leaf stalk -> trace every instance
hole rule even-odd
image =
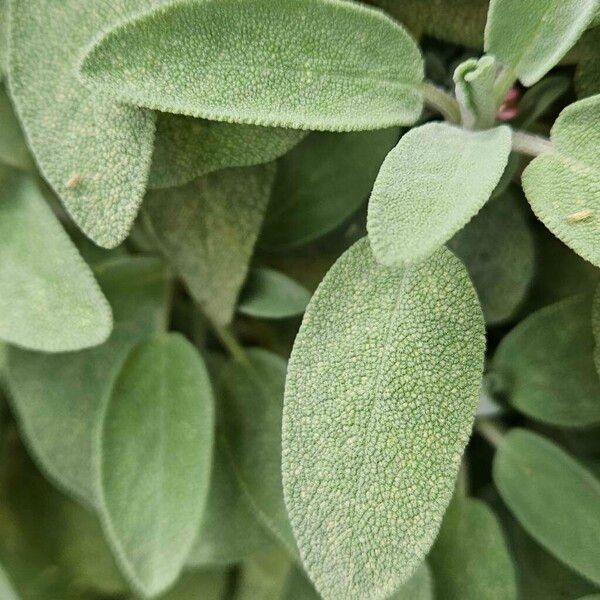
[[[446,121],[457,125],[461,123],[461,115],[459,105],[455,98],[439,87],[428,81],[424,81],[421,85],[421,90],[423,94],[425,102],[428,106],[441,114]]]
[[[553,144],[549,139],[542,136],[536,135],[521,131],[513,131],[512,146],[513,151],[535,157],[553,150]]]

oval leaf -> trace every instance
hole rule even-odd
[[[508,401],[518,410],[534,418],[549,424],[569,427],[586,426],[600,423],[600,381],[594,364],[593,353],[594,344],[591,323],[591,305],[588,297],[580,296],[567,299],[540,310],[527,317],[503,339],[494,356],[493,367],[502,376]]]
[[[146,595],[154,595],[164,590],[175,581],[184,565],[199,526],[208,491],[213,441],[213,399],[208,374],[201,358],[193,346],[178,334],[163,334],[136,346],[129,355],[116,381],[104,416],[98,450],[100,511],[108,537],[124,570],[134,586]]]
[[[561,112],[552,129],[551,137],[554,147],[553,151],[543,154],[532,161],[523,174],[523,188],[536,215],[559,239],[596,266],[600,266],[600,154],[597,150],[600,146],[600,94],[572,104]]]
[[[491,0],[485,31],[485,50],[514,71],[524,85],[531,86],[543,77],[548,71],[554,67],[575,43],[588,26],[594,16],[597,5],[597,0],[532,0],[525,2],[521,0]]]
[[[495,457],[493,467],[494,481],[504,501],[521,524],[542,546],[573,569],[597,584],[600,584],[600,492],[600,482],[587,470],[554,444],[539,435],[520,429],[514,429],[502,440]]]
[[[422,101],[418,88],[424,74],[419,49],[402,27],[380,12],[358,4],[333,0],[212,0],[200,2],[187,0],[153,12],[115,28],[91,47],[81,66],[82,76],[92,89],[134,105],[221,121],[318,130],[349,130],[372,129],[414,122],[420,114]]]
[[[499,181],[506,166],[511,146],[511,130],[505,126],[483,131],[471,131],[443,123],[430,123],[409,131],[386,158],[375,183],[370,201],[367,226],[372,247],[378,262],[390,266],[414,263],[427,257],[446,242],[476,214],[490,197]]]
[[[452,493],[461,455],[468,439],[479,395],[485,342],[483,320],[474,289],[462,264],[445,248],[416,268],[391,269],[377,265],[365,238],[345,253],[328,273],[310,303],[294,347],[288,371],[283,422],[283,473],[286,504],[304,565],[320,593],[326,598],[383,598],[408,580],[431,546]]]
[[[22,347],[45,352],[65,352],[98,345],[107,339],[112,329],[112,316],[110,307],[89,269],[32,180],[21,174],[0,170],[0,339]]]

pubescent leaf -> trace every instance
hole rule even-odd
[[[64,352],[95,346],[105,341],[112,330],[112,316],[110,307],[89,269],[45,201],[33,180],[25,175],[0,167],[0,339],[20,347],[47,352]]]
[[[132,104],[169,112],[222,121],[303,129],[342,131],[379,128],[415,122],[421,112],[422,98],[418,88],[423,77],[423,65],[417,46],[403,28],[381,12],[359,4],[332,0],[212,0],[197,2],[188,0],[175,3],[118,26],[92,45],[81,65],[83,80],[96,92]]]
[[[81,47],[111,24],[134,12],[159,4],[167,0],[123,0],[119,2],[31,0],[12,0],[10,36],[10,89],[30,145],[42,173],[62,200],[68,212],[81,229],[98,244],[107,247],[115,247],[125,238],[141,204],[150,165],[154,130],[154,117],[152,113],[109,100],[104,100],[89,92],[77,78],[76,63]]]
[[[212,173],[183,187],[149,192],[143,208],[142,217],[156,243],[183,279],[194,298],[210,318],[218,323],[225,324],[231,320],[239,292],[246,277],[250,260],[264,217],[275,174],[275,167],[271,165],[225,170]]]
[[[527,0],[491,0],[485,31],[485,50],[514,71],[525,86],[533,85],[555,66],[575,43],[588,26],[594,15],[598,6],[597,0]]]
[[[212,392],[207,371],[200,356],[193,346],[178,334],[162,334],[137,345],[128,356],[115,382],[104,416],[97,451],[99,498],[100,512],[108,538],[124,571],[134,586],[147,596],[156,595],[170,586],[181,572],[198,530],[208,491],[213,447],[214,412]]]
[[[598,552],[600,541],[600,482],[587,470],[562,450],[547,439],[526,430],[514,429],[504,437],[496,453],[493,466],[493,479],[504,501],[528,533],[555,556],[585,577],[596,583],[600,584],[600,556]]]
[[[3,86],[0,86],[0,162],[10,167],[28,171],[32,171],[34,167],[24,136],[17,119],[14,113],[11,101]]]
[[[484,56],[479,59],[469,59],[460,64],[454,71],[453,79],[455,83],[455,92],[460,106],[463,125],[469,128],[485,129],[492,127],[495,121],[497,109],[493,93],[493,89],[497,68],[494,58],[490,56]]]
[[[535,158],[522,175],[523,188],[536,215],[555,235],[584,258],[600,267],[600,154],[597,150],[600,146],[600,94],[572,104],[561,112],[552,129],[553,150]]]
[[[370,200],[367,226],[372,247],[378,262],[390,266],[414,263],[427,257],[446,242],[476,214],[490,197],[506,166],[511,147],[512,133],[506,125],[483,131],[471,131],[443,123],[429,123],[408,132],[386,158],[375,183]]]
[[[327,599],[385,598],[410,577],[432,544],[453,489],[461,455],[468,438],[479,395],[485,342],[482,313],[466,270],[450,251],[441,249],[418,267],[399,269],[384,268],[376,263],[365,238],[345,253],[328,273],[310,302],[289,363],[283,420],[283,480],[287,508],[305,568],[319,592]]]
[[[518,410],[534,418],[549,424],[567,427],[589,426],[600,423],[600,380],[594,364],[594,342],[592,333],[591,302],[587,296],[577,296],[559,302],[535,312],[519,323],[501,342],[494,356],[493,367],[503,378],[508,401]]]
[[[225,168],[251,166],[269,162],[286,153],[306,136],[306,132],[298,130],[226,123],[164,113],[158,113],[158,119],[154,151],[149,180],[149,188],[160,188],[180,186],[208,173]]]
[[[97,505],[93,472],[93,437],[115,378],[128,352],[135,343],[165,326],[165,309],[167,302],[169,277],[162,262],[152,258],[131,258],[127,257],[109,262],[96,268],[99,282],[113,308],[115,324],[113,332],[107,342],[95,348],[77,353],[45,354],[10,348],[8,364],[8,378],[13,406],[24,437],[31,452],[46,474],[62,488],[90,506]]]

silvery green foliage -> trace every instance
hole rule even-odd
[[[0,163],[18,169],[28,171],[32,171],[34,167],[26,142],[13,109],[11,101],[4,87],[0,87]]]
[[[455,87],[456,96],[459,101],[462,112],[462,121],[465,126],[471,128],[488,128],[493,126],[495,120],[496,106],[493,90],[497,67],[493,57],[485,56],[478,60],[470,59],[460,64],[456,69],[453,76]]]
[[[439,250],[427,261],[415,267],[393,269],[377,265],[365,238],[344,254],[329,272],[310,302],[294,347],[288,371],[283,422],[283,475],[286,504],[303,563],[315,586],[324,598],[385,598],[410,577],[431,546],[452,493],[460,456],[468,439],[479,394],[484,349],[483,320],[474,289],[462,264],[446,249]]]
[[[418,47],[401,26],[382,13],[360,4],[334,0],[247,0],[197,2],[189,0],[172,4],[115,28],[91,45],[81,65],[81,76],[92,91],[127,103],[169,112],[229,122],[319,130],[342,131],[379,128],[412,123],[418,118],[422,103],[419,85],[424,74]],[[226,48],[227,61],[223,62],[222,48]]]

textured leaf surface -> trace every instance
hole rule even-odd
[[[372,189],[379,169],[387,154],[397,143],[400,131],[397,127],[370,132],[332,133],[314,133],[279,161],[272,199],[261,236],[260,244],[270,249],[283,249],[305,244],[329,232],[346,220],[365,202]]]
[[[224,446],[239,484],[248,500],[260,519],[279,540],[292,552],[296,552],[294,538],[290,527],[284,502],[281,478],[281,426],[286,368],[286,362],[280,357],[263,349],[253,348],[247,351],[248,364],[232,361],[223,368],[222,375],[223,393],[221,401],[223,405],[223,436]]]
[[[139,340],[164,326],[168,278],[162,263],[156,259],[140,258],[124,258],[99,266],[96,270],[99,282],[113,308],[115,324],[113,332],[107,342],[96,348],[76,353],[46,354],[10,349],[8,376],[15,411],[28,446],[45,472],[64,489],[90,505],[96,504],[92,453],[93,435],[114,380],[129,350]]]
[[[42,173],[60,197],[72,218],[89,237],[102,246],[114,247],[125,238],[141,203],[151,159],[154,130],[154,117],[150,112],[98,98],[84,87],[77,77],[76,64],[82,46],[111,24],[136,11],[156,5],[165,0],[124,0],[117,2],[66,0],[59,2],[52,0],[11,0],[10,78],[11,92],[32,149]]]
[[[226,123],[164,113],[159,112],[153,158],[149,181],[149,187],[154,188],[173,187],[183,185],[199,177],[223,168],[251,166],[269,162],[286,153],[306,136],[306,132],[298,130]]]
[[[493,57],[485,56],[480,59],[469,59],[460,64],[456,69],[453,76],[455,84],[455,93],[460,105],[463,125],[471,129],[476,128],[481,129],[493,127],[497,110],[493,91],[493,87],[497,69],[496,63]]]
[[[429,560],[431,565],[438,597],[448,600],[509,600],[517,598],[517,587],[514,569],[501,527],[493,512],[484,502],[474,499],[455,496],[444,516],[440,532],[431,552]]]
[[[587,470],[553,443],[538,435],[521,429],[514,429],[504,438],[496,454],[493,467],[494,481],[504,501],[521,524],[538,542],[559,559],[596,584],[600,583],[600,556],[597,551],[600,544],[600,482]]]
[[[499,197],[493,199],[461,230],[449,241],[449,247],[464,263],[473,281],[479,297],[487,324],[494,324],[505,321],[511,317],[523,301],[530,287],[535,268],[535,256],[534,239],[522,206],[523,200],[513,191],[509,190]]]
[[[243,290],[238,307],[239,312],[248,316],[271,319],[283,318],[301,315],[304,311],[310,299],[311,295],[308,290],[284,274],[268,268],[256,268],[250,272],[249,278]]]
[[[460,457],[467,441],[479,394],[484,347],[483,320],[474,290],[461,263],[444,248],[418,267],[394,270],[377,265],[365,238],[344,254],[329,272],[310,302],[294,347],[288,371],[283,422],[283,475],[286,504],[304,565],[320,593],[326,598],[384,598],[410,577],[432,544],[452,492]]]
[[[523,174],[523,188],[536,215],[555,235],[584,258],[600,267],[600,154],[598,150],[600,144],[600,94],[572,104],[561,112],[552,129],[551,139],[555,150],[543,154],[532,161]]]
[[[209,487],[213,440],[214,412],[212,392],[207,371],[200,356],[193,346],[178,334],[164,334],[137,345],[129,355],[116,381],[104,415],[98,456],[99,472],[100,510],[108,537],[124,570],[135,586],[146,595],[156,595],[174,582],[183,567],[198,530]]]
[[[30,171],[33,169],[33,163],[19,123],[14,112],[11,101],[3,86],[0,86],[0,162],[11,167],[23,170]]]
[[[508,401],[520,411],[536,419],[554,425],[575,427],[592,425],[600,422],[600,381],[594,363],[594,342],[592,333],[591,308],[590,298],[579,296],[564,300],[535,312],[520,323],[503,339],[494,356],[493,366],[502,376],[505,382]]]
[[[49,352],[70,351],[97,345],[106,340],[112,330],[112,317],[110,307],[92,274],[40,193],[33,180],[26,176],[0,169],[0,339],[25,348]]]
[[[192,295],[210,318],[219,323],[226,323],[231,320],[239,292],[246,277],[250,260],[264,217],[275,174],[274,164],[249,168],[224,170],[210,174],[183,187],[166,190],[158,190],[149,194],[144,205],[143,214],[157,244],[184,280]]]
[[[419,49],[403,28],[380,12],[358,4],[329,0],[212,0],[197,2],[187,0],[157,11],[114,29],[92,46],[82,65],[83,77],[92,88],[129,103],[174,113],[230,122],[320,130],[349,130],[372,129],[414,122],[420,114],[422,101],[418,87],[424,74]]]
[[[430,123],[408,132],[386,158],[375,183],[370,201],[367,227],[374,254],[379,262],[388,266],[413,263],[425,258],[446,242],[476,214],[490,197],[506,166],[511,146],[511,131],[506,125],[484,131],[471,131],[443,123]]]
[[[596,0],[562,0],[558,3],[554,0],[491,0],[485,32],[485,50],[512,69],[524,85],[531,86],[539,80],[558,63],[586,29],[594,15],[598,5]]]

